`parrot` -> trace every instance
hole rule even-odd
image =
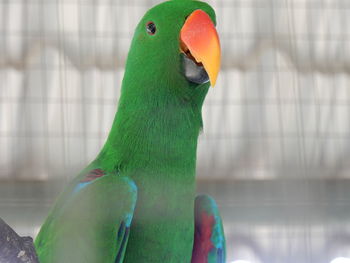
[[[221,51],[220,42],[216,27],[216,15],[212,7],[207,3],[193,0],[168,0],[149,9],[137,25],[127,57],[118,108],[109,134],[100,152],[94,160],[67,184],[51,209],[35,240],[35,246],[40,263],[71,262],[103,263],[166,262],[187,262],[198,263],[225,262],[226,247],[223,226],[217,205],[213,198],[204,194],[196,196],[196,157],[198,137],[203,128],[202,107],[210,86],[214,86],[220,69]]]

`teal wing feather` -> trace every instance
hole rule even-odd
[[[207,195],[200,195],[196,197],[195,204],[195,229],[194,244],[192,256],[192,263],[225,263],[226,251],[225,240],[222,222],[219,212],[218,208],[214,199]]]
[[[61,195],[46,221],[42,227],[35,241],[35,245],[41,263],[52,262],[82,262],[86,263],[109,262],[122,262],[126,247],[129,234],[129,230],[136,203],[137,195],[137,188],[133,181],[129,178],[113,174],[105,174],[101,169],[93,169],[88,172],[81,174]]]

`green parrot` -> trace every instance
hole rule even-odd
[[[215,28],[216,20],[214,10],[206,3],[190,0],[170,0],[154,7],[147,12],[137,26],[128,55],[117,113],[107,140],[97,158],[75,177],[60,195],[35,240],[35,246],[41,263],[100,262],[197,262],[225,262],[225,241],[221,219],[215,201],[207,195],[196,196],[195,175],[197,140],[202,127],[201,109],[210,85],[214,86],[220,67],[220,42]]]

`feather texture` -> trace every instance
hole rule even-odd
[[[100,170],[94,169],[86,173],[82,173],[77,182],[73,182],[66,190],[56,204],[37,237],[35,243],[39,258],[41,263],[48,262],[52,263],[59,262],[122,262],[128,237],[131,220],[133,215],[137,197],[137,190],[133,181],[125,177],[119,176],[115,174],[105,174]],[[91,180],[91,174],[97,175],[101,175]],[[88,178],[89,182],[84,182]]]

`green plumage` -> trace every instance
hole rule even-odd
[[[179,33],[188,15],[197,9],[203,9],[215,23],[215,13],[210,6],[202,2],[179,0],[165,2],[149,10],[137,26],[128,56],[118,110],[111,131],[105,144],[97,158],[75,178],[60,196],[40,232],[35,243],[41,263],[56,262],[190,262],[192,254],[194,230],[195,175],[197,139],[202,126],[201,109],[210,83],[199,85],[188,82],[182,74],[179,47]],[[129,235],[125,235],[126,241],[119,240],[118,229],[133,216]],[[157,32],[154,36],[147,34],[145,25],[151,20],[157,27]],[[104,175],[88,181],[102,170]],[[126,242],[128,246],[120,247]]]

